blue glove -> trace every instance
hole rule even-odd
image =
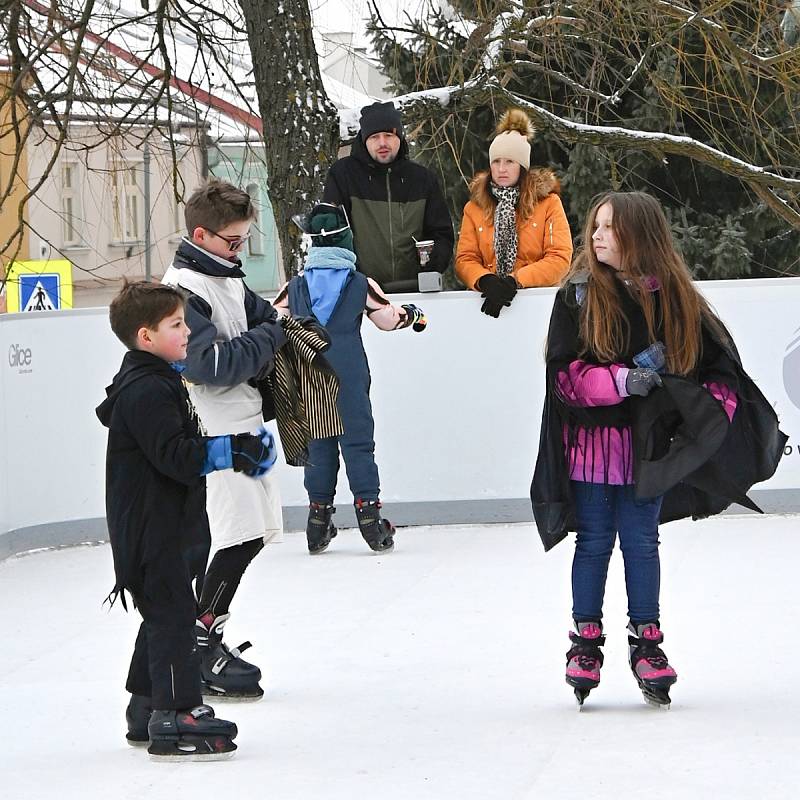
[[[233,468],[236,471],[242,472],[251,477],[258,477],[267,473],[277,461],[277,449],[272,434],[262,426],[255,435],[249,434],[227,435],[210,438],[206,444],[206,458],[201,475],[206,475],[213,471]]]
[[[259,477],[265,474],[273,467],[277,460],[277,450],[273,435],[262,425],[255,435],[249,434],[231,435],[232,466],[235,471],[243,472],[250,477]]]
[[[200,475],[206,475],[214,471],[228,469],[232,468],[231,437],[227,435],[210,438],[206,443],[206,458]]]

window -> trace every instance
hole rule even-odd
[[[142,168],[141,162],[126,161],[117,163],[111,170],[112,210],[113,217],[112,224],[112,240],[116,242],[132,242],[142,240],[144,235],[144,200],[141,186]]]
[[[251,235],[248,241],[248,255],[255,256],[262,256],[264,253],[264,245],[263,224],[264,208],[261,199],[261,191],[258,185],[253,183],[248,185],[246,190],[252,201],[257,211],[258,215],[251,228]]]
[[[78,165],[73,162],[63,162],[61,170],[61,197],[62,243],[66,247],[80,244],[79,224],[81,215],[79,199],[79,190],[80,184],[78,174]]]

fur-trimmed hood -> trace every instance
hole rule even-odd
[[[533,181],[533,185],[535,200],[539,202],[551,194],[560,195],[561,189],[560,181],[553,170],[545,167],[535,167],[528,172],[529,180]],[[483,209],[493,208],[496,202],[490,191],[490,171],[479,172],[472,184],[470,199]]]
[[[528,213],[522,211],[523,199],[517,204],[516,219],[518,237],[517,258],[512,274],[520,287],[554,286],[559,284],[569,269],[573,249],[570,228],[559,197],[560,185],[555,173],[547,168],[535,168],[527,174],[527,190],[534,195],[528,201]],[[496,271],[496,255],[494,247],[494,213],[497,200],[490,194],[489,173],[480,173],[472,183],[473,197],[465,206],[457,250],[455,269],[457,276],[469,289],[474,289],[482,276]]]

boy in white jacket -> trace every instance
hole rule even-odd
[[[192,194],[185,207],[187,232],[161,282],[182,288],[189,294],[186,306],[186,322],[191,330],[184,374],[189,384],[189,393],[207,435],[254,431],[262,425],[262,396],[252,380],[270,366],[278,349],[287,341],[272,306],[246,286],[238,255],[247,240],[256,211],[248,194],[229,183],[211,179]],[[208,480],[208,514],[215,553],[201,586],[197,627],[204,695],[256,699],[262,696],[260,669],[239,657],[245,646],[230,649],[221,641],[231,602],[246,568],[266,543],[281,536],[283,524],[278,485],[270,472],[257,481],[229,471],[212,473]]]

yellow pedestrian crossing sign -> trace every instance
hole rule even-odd
[[[32,260],[12,263],[9,268],[6,288],[8,313],[57,310],[65,308],[72,308],[73,297],[72,272],[72,264],[67,260]]]

